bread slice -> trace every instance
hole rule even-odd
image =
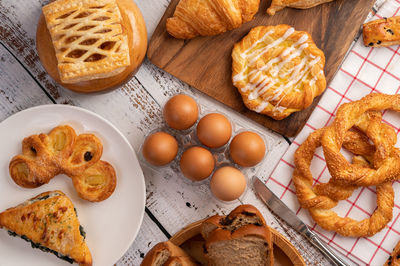
[[[273,244],[271,240],[271,233],[262,215],[257,208],[251,205],[241,205],[236,208],[226,217],[217,215],[210,217],[203,222],[201,228],[201,234],[206,241],[205,250],[205,255],[209,261],[209,265],[221,266],[228,265],[273,265]]]
[[[169,241],[159,243],[152,248],[146,255],[141,264],[141,266],[195,266],[197,265],[191,257],[183,250]]]
[[[80,224],[73,204],[67,196],[62,191],[53,191],[43,193],[15,207],[8,209],[0,214],[0,228],[6,228],[11,236],[19,236],[23,239],[31,243],[33,248],[38,248],[43,251],[53,253],[58,257],[71,263],[75,262],[82,266],[88,266],[92,265],[92,259],[91,254],[85,242],[85,234]]]
[[[216,229],[219,228],[225,229],[230,231],[234,231],[245,225],[252,224],[260,226],[266,226],[266,223],[262,215],[257,208],[251,205],[241,205],[236,208],[226,217],[217,215],[211,217],[206,220],[202,223],[201,230],[202,237],[207,240],[210,233]]]
[[[268,227],[250,224],[241,227],[233,232],[231,231],[220,228],[215,229],[209,236],[205,246],[206,254],[205,254],[209,261],[210,266],[248,265],[257,266],[273,265],[273,256],[272,249],[271,234]]]

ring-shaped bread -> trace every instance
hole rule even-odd
[[[343,185],[374,186],[379,184],[397,179],[400,174],[400,154],[394,149],[391,155],[385,158],[376,169],[363,167],[362,168],[356,167],[348,162],[344,156],[340,152],[346,133],[357,121],[365,112],[372,110],[379,111],[388,109],[396,111],[400,111],[400,95],[391,95],[372,93],[357,101],[341,105],[337,112],[335,119],[331,125],[325,129],[321,139],[324,155],[326,159],[328,169],[332,176],[332,179],[335,183]],[[384,137],[388,127],[378,127],[385,132],[380,135]]]
[[[335,231],[341,235],[357,237],[364,236],[371,236],[383,229],[392,218],[394,203],[394,192],[390,181],[377,186],[377,208],[370,217],[361,221],[357,221],[348,217],[340,217],[335,212],[330,209],[337,205],[338,200],[344,200],[351,196],[357,186],[340,186],[330,181],[327,183],[317,185],[313,188],[313,178],[310,169],[311,161],[314,155],[315,150],[321,145],[321,138],[325,129],[320,129],[308,135],[309,136],[298,149],[295,154],[295,170],[293,174],[293,181],[296,188],[296,194],[300,203],[301,207],[309,210],[310,214],[316,223],[326,230]],[[362,155],[369,159],[389,156],[393,147],[393,135],[396,135],[392,128],[392,136],[386,139],[370,137],[370,139],[378,140],[375,147],[368,142],[368,138],[357,131],[348,131],[343,144],[346,149],[358,155]],[[379,115],[371,119],[369,123],[363,118],[369,116],[365,114],[358,125],[360,130],[367,129],[365,133],[371,136],[375,130],[369,131],[371,128],[375,128],[379,125],[385,127],[385,125],[379,122]],[[353,164],[354,168],[368,167],[369,164],[361,156],[353,157]]]
[[[232,76],[233,84],[238,90],[247,108],[256,112],[267,115],[277,120],[284,119],[292,113],[302,110],[310,106],[314,98],[321,94],[326,89],[326,82],[324,73],[325,57],[323,52],[317,47],[308,33],[303,31],[297,31],[291,26],[282,24],[275,26],[259,26],[254,28],[242,40],[235,44],[232,53]]]

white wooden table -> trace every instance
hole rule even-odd
[[[59,86],[48,76],[39,61],[35,47],[35,38],[36,26],[42,7],[48,1],[40,0],[0,0],[0,120],[26,108],[44,104],[67,104],[79,106],[93,111],[109,120],[126,135],[133,147],[137,152],[147,133],[162,123],[162,112],[161,107],[171,95],[182,92],[193,96],[199,103],[229,114],[230,118],[249,129],[256,129],[262,132],[268,141],[271,148],[265,164],[261,165],[261,178],[267,178],[289,145],[289,140],[251,121],[190,87],[156,67],[146,60],[134,78],[123,87],[107,93],[86,95],[74,93]],[[227,213],[238,204],[224,205],[211,198],[204,198],[204,190],[194,189],[171,172],[159,173],[143,165],[147,192],[146,211],[142,226],[136,240],[123,257],[119,260],[118,265],[139,265],[145,253],[156,243],[165,240],[186,225],[195,221],[217,213]],[[283,234],[298,248],[308,265],[329,265],[328,261],[302,237],[275,217],[251,191],[245,203],[253,204],[261,210],[267,220],[268,224]],[[170,1],[168,0],[135,0],[144,15],[147,26],[149,39]]]

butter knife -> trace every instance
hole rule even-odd
[[[295,213],[288,208],[265,184],[256,177],[254,177],[253,185],[256,192],[260,199],[267,205],[269,209],[282,219],[289,225],[298,232],[304,236],[332,262],[336,265],[343,266],[350,266],[340,258],[315,234],[297,217]]]

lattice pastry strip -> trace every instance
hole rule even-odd
[[[113,76],[122,72],[130,63],[128,40],[127,34],[123,32],[121,15],[115,0],[58,0],[43,7],[43,11],[57,57],[59,74],[62,82],[67,83],[72,83]]]

